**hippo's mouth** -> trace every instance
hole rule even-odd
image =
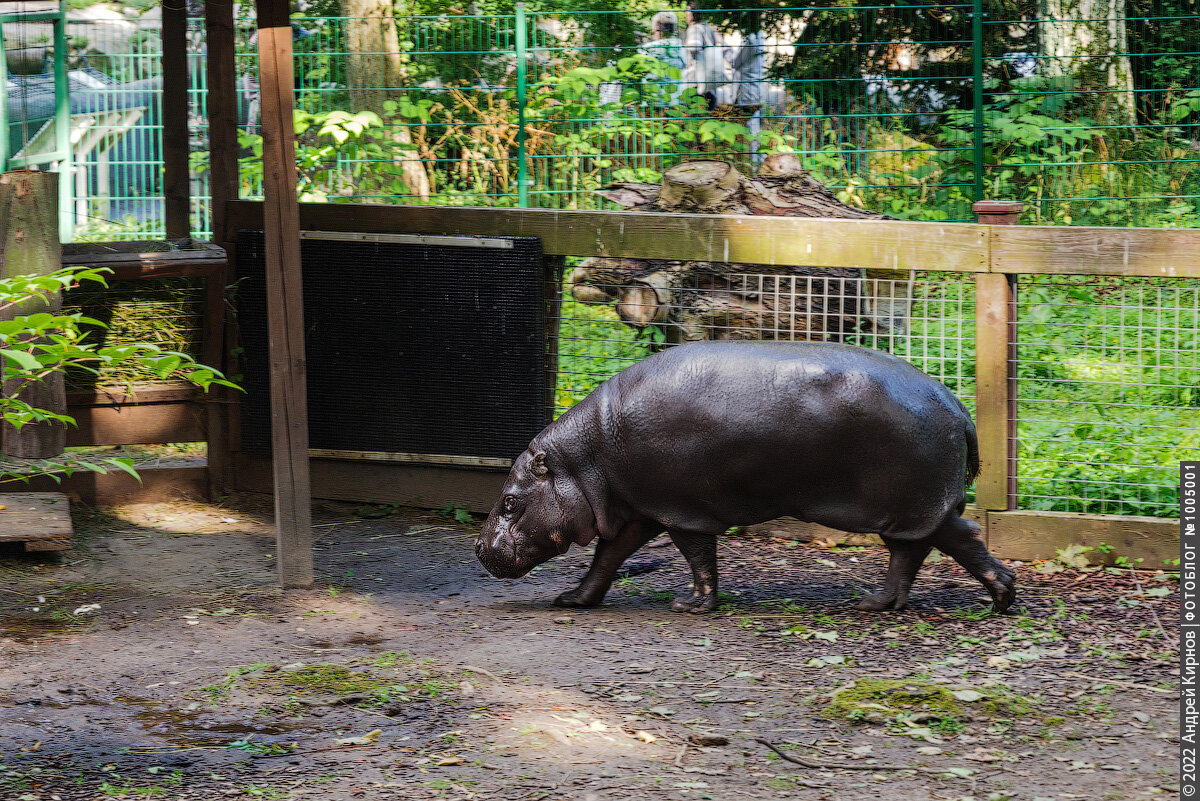
[[[514,545],[501,536],[489,538],[484,534],[477,539],[475,550],[478,561],[493,576],[504,579],[519,578],[525,575],[538,563],[534,560],[522,559]]]

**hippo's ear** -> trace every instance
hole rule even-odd
[[[548,475],[549,471],[545,464],[546,453],[543,451],[539,451],[534,454],[530,464],[530,470],[533,475],[540,479]]]

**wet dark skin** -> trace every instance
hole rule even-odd
[[[962,404],[941,384],[901,360],[879,352],[829,343],[707,342],[674,347],[641,361],[609,380],[538,435],[517,460],[475,545],[478,559],[494,576],[515,578],[575,545],[598,541],[592,565],[579,586],[555,599],[558,605],[579,607],[599,605],[625,559],[665,530],[687,560],[693,572],[693,592],[672,602],[673,611],[708,612],[717,606],[716,538],[733,526],[754,524],[786,515],[844,531],[880,534],[891,553],[883,590],[860,601],[860,609],[903,609],[919,568],[933,547],[954,558],[990,592],[995,610],[1004,611],[1015,601],[1014,574],[986,550],[978,525],[962,518],[966,486],[979,470],[975,428]]]

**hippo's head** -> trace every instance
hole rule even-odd
[[[500,497],[490,514],[476,542],[475,549],[478,560],[493,575],[500,578],[516,578],[527,574],[533,567],[567,551],[572,543],[587,544],[596,534],[596,522],[590,505],[576,479],[535,444],[519,456],[505,483]]]

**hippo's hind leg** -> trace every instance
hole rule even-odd
[[[620,566],[632,554],[661,531],[661,527],[656,524],[639,522],[626,525],[615,538],[598,540],[594,557],[588,572],[577,588],[559,595],[554,601],[554,605],[572,607],[587,607],[599,605],[612,583]]]
[[[952,557],[985,586],[993,600],[993,611],[1003,613],[1015,602],[1015,574],[995,558],[985,547],[979,525],[953,514],[936,530],[932,543],[942,552]]]
[[[671,605],[671,610],[678,612],[705,613],[715,610],[718,604],[717,573],[717,536],[713,534],[675,530],[669,532],[672,540],[688,562],[693,572],[693,589],[690,596],[676,598]]]
[[[915,540],[899,539],[886,536],[882,537],[891,554],[884,587],[881,592],[862,599],[858,605],[858,609],[874,611],[889,609],[901,610],[905,607],[913,581],[923,563],[934,545],[929,538]]]

